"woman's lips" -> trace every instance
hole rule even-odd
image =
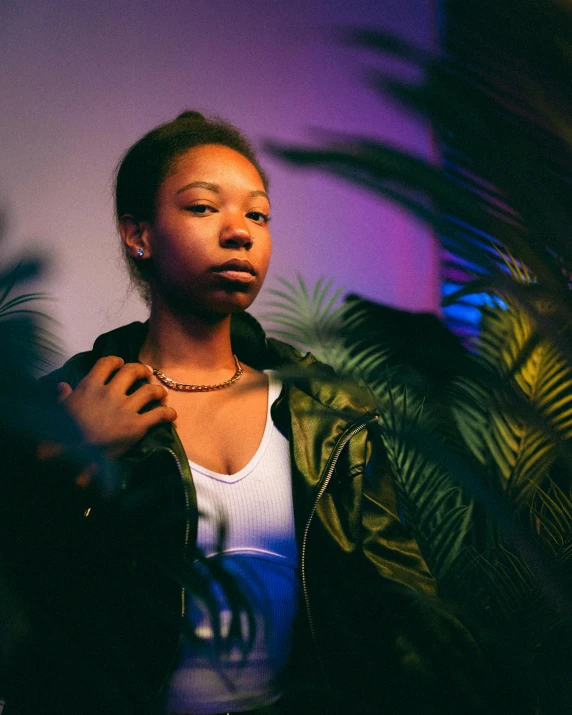
[[[244,260],[234,259],[212,268],[213,272],[227,280],[236,282],[247,283],[254,281],[256,277],[256,271],[250,262]]]
[[[227,280],[236,282],[247,283],[254,281],[256,279],[254,275],[248,272],[241,270],[237,270],[228,269],[224,270],[216,270],[215,274]]]

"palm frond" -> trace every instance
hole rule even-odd
[[[56,321],[43,311],[28,306],[50,299],[48,295],[42,292],[16,292],[23,283],[38,273],[38,263],[17,263],[0,275],[0,285],[3,289],[0,299],[0,318],[2,334],[3,350],[8,363],[12,360],[11,356],[22,355],[28,360],[27,368],[36,373],[40,373],[53,366],[62,355],[61,343],[52,329],[48,326],[55,325]]]
[[[268,322],[268,332],[289,342],[302,351],[311,351],[317,359],[330,365],[342,375],[355,376],[362,357],[369,368],[383,358],[376,359],[375,355],[352,356],[345,345],[342,334],[342,327],[347,307],[339,302],[344,288],[334,288],[333,280],[319,279],[312,289],[307,286],[302,276],[298,275],[296,284],[280,277],[284,290],[274,289],[270,292],[275,298],[265,304],[270,309],[263,316]]]
[[[30,302],[49,299],[49,295],[45,293],[39,292],[26,293],[20,294],[10,299],[9,299],[9,292],[5,291],[3,296],[4,300],[0,300],[0,316],[2,316],[6,313],[13,310],[16,307],[22,304],[27,304]]]
[[[535,321],[509,293],[497,295],[497,301],[482,307],[481,331],[472,346],[476,371],[473,379],[463,376],[456,380],[453,412],[466,445],[482,464],[493,463],[505,488],[518,500],[526,500],[547,477],[550,467],[558,453],[560,442],[572,437],[572,368],[556,346],[538,334]],[[509,251],[496,249],[502,264],[515,282],[531,289],[535,288],[535,278],[526,265],[520,264]]]
[[[454,482],[443,467],[425,454],[416,438],[417,427],[427,421],[431,422],[422,400],[411,395],[407,388],[386,384],[383,396],[378,393],[378,402],[381,430],[389,461],[392,467],[405,520],[417,540],[431,570],[440,581],[446,578],[449,571],[453,570],[472,527],[473,502],[458,484]]]
[[[540,488],[535,491],[530,510],[531,527],[543,538],[555,554],[561,553],[567,543],[572,540],[572,500],[556,482],[550,480],[545,488]]]

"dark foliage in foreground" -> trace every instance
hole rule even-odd
[[[432,123],[441,140],[442,160],[434,165],[367,137],[339,136],[323,147],[271,147],[273,152],[299,166],[317,167],[400,203],[433,226],[442,243],[446,277],[454,273],[460,289],[446,301],[457,305],[478,294],[482,321],[478,332],[461,347],[432,316],[407,314],[352,297],[339,307],[329,285],[320,282],[312,292],[301,282],[276,292],[271,318],[280,334],[321,355],[342,373],[367,385],[378,404],[382,430],[402,500],[403,519],[409,524],[439,582],[442,596],[462,612],[490,664],[490,677],[482,683],[483,693],[510,712],[542,714],[567,712],[572,678],[570,639],[572,632],[572,339],[571,247],[572,203],[572,11],[566,3],[529,0],[470,3],[448,0],[444,50],[435,57],[379,31],[354,31],[349,38],[354,44],[413,63],[425,80],[415,85],[374,73],[371,84]]]

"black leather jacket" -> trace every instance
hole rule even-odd
[[[240,360],[257,369],[302,368],[285,386],[271,409],[275,424],[289,438],[296,526],[304,600],[292,663],[293,700],[286,712],[353,712],[408,712],[415,702],[410,698],[418,683],[433,688],[434,668],[427,645],[436,630],[445,639],[458,628],[441,610],[434,596],[436,586],[413,539],[400,521],[391,476],[377,428],[376,412],[364,391],[340,387],[330,369],[281,342],[266,338],[258,323],[245,313],[232,318],[232,345]],[[137,543],[122,568],[106,574],[107,583],[93,600],[92,647],[105,662],[111,679],[139,715],[157,708],[157,694],[167,682],[177,656],[185,599],[180,572],[181,559],[187,553],[192,559],[197,530],[197,513],[193,481],[181,442],[171,424],[154,427],[120,462],[127,494],[134,494],[137,516],[120,537],[127,535]],[[118,355],[128,362],[137,361],[147,325],[133,323],[100,336],[91,351],[78,354],[44,380],[54,386],[63,379],[74,387],[101,356]],[[85,512],[97,529],[98,512],[87,507]],[[145,564],[132,553],[146,553]]]

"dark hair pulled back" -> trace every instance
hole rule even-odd
[[[245,156],[257,169],[264,185],[268,190],[268,178],[259,163],[251,143],[237,128],[221,118],[207,118],[198,112],[188,110],[178,115],[174,120],[156,127],[129,148],[118,165],[115,176],[115,208],[117,220],[128,213],[138,221],[154,221],[157,193],[164,179],[174,167],[179,157],[196,146],[213,144],[226,146]],[[148,280],[152,269],[152,260],[136,261],[123,247],[132,280],[145,299],[149,300]]]

